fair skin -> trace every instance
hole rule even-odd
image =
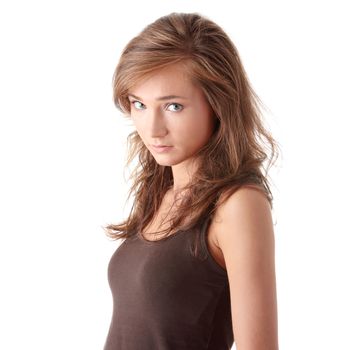
[[[156,73],[133,88],[129,95],[131,110],[131,117],[140,137],[159,165],[171,166],[174,180],[173,191],[178,193],[190,180],[191,174],[197,169],[193,157],[198,150],[206,144],[212,133],[215,121],[213,113],[201,89],[193,85],[179,65],[173,65]],[[172,146],[167,152],[157,153],[150,145],[159,144]],[[162,100],[157,100],[170,95],[180,96],[176,98],[166,98]]]
[[[243,187],[238,190],[219,206],[214,216],[212,228],[215,232],[215,238],[224,258],[230,286],[231,313],[236,346],[236,350],[278,350],[278,325],[275,265],[275,245],[272,216],[269,203],[262,191],[247,187]]]
[[[278,350],[277,309],[276,282],[274,256],[274,236],[271,210],[267,199],[260,191],[248,186],[244,186],[224,200],[222,195],[208,231],[208,239],[213,245],[213,253],[220,264],[226,268],[229,280],[233,331],[237,350]],[[173,189],[166,194],[162,210],[169,208],[176,195],[191,179],[191,175],[197,169],[194,155],[209,141],[214,129],[215,117],[200,88],[192,84],[179,65],[175,65],[159,71],[135,86],[129,94],[132,120],[139,135],[159,165],[171,166],[174,180]],[[165,152],[158,152],[151,147],[152,143],[172,146]],[[158,99],[170,95],[176,95],[181,97]]]

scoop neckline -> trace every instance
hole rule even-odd
[[[151,245],[163,242],[168,240],[172,238],[172,237],[177,235],[183,232],[186,232],[186,230],[182,230],[181,229],[177,230],[173,233],[163,238],[155,240],[149,240],[144,237],[141,231],[138,231],[136,235],[140,241],[144,242],[147,244],[151,244]]]
[[[161,239],[155,240],[150,241],[150,240],[145,239],[141,231],[138,231],[136,235],[137,239],[145,244],[150,245],[156,245],[161,243],[162,242],[167,241],[173,237],[174,236],[180,235],[183,233],[189,231],[187,230],[183,230],[179,229],[172,234]],[[217,269],[220,273],[225,274],[227,274],[227,269],[226,269],[219,264],[214,258],[212,254],[209,249],[206,235],[204,236],[201,235],[201,239],[204,239],[204,246],[207,253],[208,258],[211,264],[213,264],[215,269]]]

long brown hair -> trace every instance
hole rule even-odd
[[[113,76],[113,96],[116,107],[128,118],[130,117],[130,102],[128,98],[128,91],[145,77],[172,64],[179,63],[191,78],[193,83],[200,87],[217,118],[215,130],[210,140],[198,153],[199,166],[192,179],[185,189],[188,194],[180,204],[175,216],[166,230],[159,231],[167,236],[172,232],[198,228],[215,210],[228,196],[244,185],[252,185],[265,193],[272,209],[273,196],[269,188],[268,171],[278,154],[278,144],[264,126],[260,108],[263,104],[251,87],[235,46],[223,29],[209,19],[197,13],[172,13],[158,19],[144,28],[141,33],[132,39],[123,50]],[[139,163],[130,174],[132,182],[128,198],[134,196],[133,204],[128,218],[120,224],[110,224],[105,227],[107,235],[113,239],[128,238],[140,233],[152,219],[160,205],[164,195],[173,184],[173,179],[171,166],[159,166],[135,130],[127,137],[128,153],[126,168],[137,155]],[[190,214],[191,220],[185,225],[185,220]],[[197,254],[197,245],[195,244],[195,254]],[[265,161],[269,161],[265,168]]]

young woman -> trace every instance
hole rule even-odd
[[[230,349],[234,341],[238,350],[278,350],[277,304],[274,254],[274,235],[271,211],[273,198],[268,184],[267,173],[263,174],[263,162],[270,159],[270,166],[279,146],[263,125],[257,97],[249,83],[235,46],[224,31],[214,22],[196,13],[171,13],[149,25],[125,47],[115,71],[113,82],[115,105],[126,117],[131,119],[136,129],[128,138],[130,150],[127,166],[137,155],[139,162],[132,175],[133,182],[129,195],[134,194],[133,205],[129,216],[123,223],[106,225],[107,234],[114,239],[125,238],[111,258],[108,269],[108,277],[114,301],[113,315],[104,350],[131,350]]]

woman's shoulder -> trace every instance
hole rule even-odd
[[[247,184],[236,186],[226,189],[219,195],[216,207],[217,207],[217,210],[222,211],[226,208],[231,206],[240,201],[245,200],[245,201],[254,200],[254,201],[258,198],[264,198],[267,200],[266,194],[263,188],[257,184],[247,183]]]
[[[212,223],[215,241],[217,246],[220,248],[220,246],[227,236],[234,236],[231,232],[242,232],[246,230],[248,226],[260,225],[263,220],[268,222],[267,226],[270,226],[271,213],[271,209],[269,201],[264,191],[259,185],[252,184],[241,185],[238,189],[230,189],[225,191],[219,196],[214,214],[213,213]]]

